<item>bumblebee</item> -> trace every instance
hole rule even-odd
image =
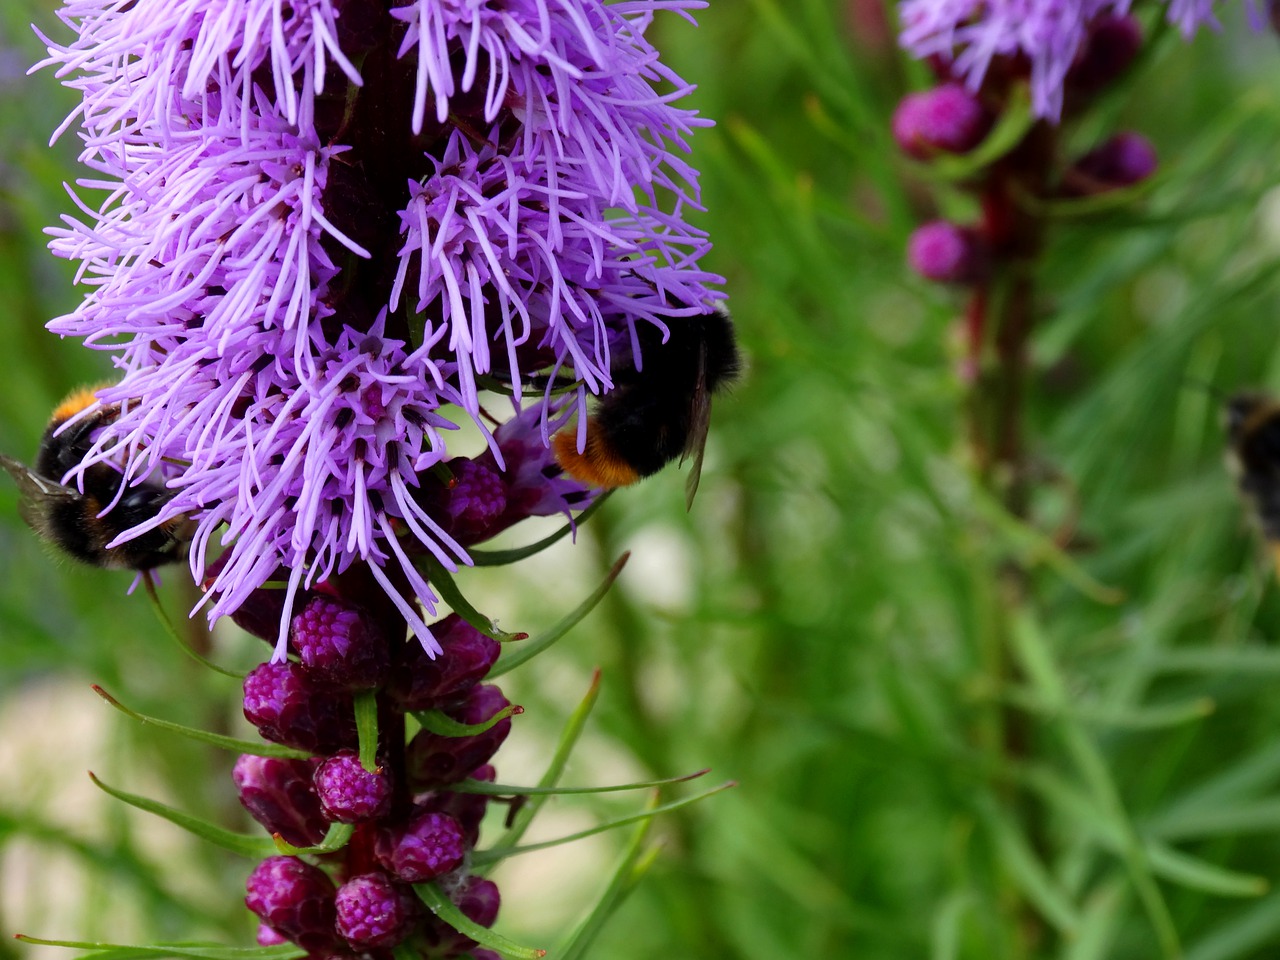
[[[1265,393],[1247,392],[1232,397],[1226,405],[1226,424],[1231,457],[1240,491],[1251,504],[1280,573],[1280,402]]]
[[[109,464],[97,463],[83,471],[83,492],[58,482],[72,469],[79,465],[91,449],[96,431],[119,417],[119,404],[104,405],[61,431],[62,426],[96,402],[93,388],[85,388],[72,393],[54,411],[42,437],[34,468],[0,454],[0,465],[15,479],[20,492],[19,514],[38,535],[78,561],[105,568],[144,571],[185,558],[189,539],[189,524],[185,517],[174,518],[115,547],[107,547],[119,534],[155,518],[172,496],[159,486],[146,483],[121,490],[125,477]]]
[[[699,480],[710,419],[711,397],[733,383],[742,368],[731,316],[721,305],[710,312],[689,317],[670,317],[666,322],[669,332],[665,341],[661,329],[648,323],[636,326],[640,363],[613,370],[614,388],[599,400],[587,422],[585,446],[578,449],[576,425],[561,430],[554,438],[554,451],[561,469],[586,486],[609,488],[629,485],[655,473],[676,458],[695,457],[687,483],[687,502],[691,505]]]

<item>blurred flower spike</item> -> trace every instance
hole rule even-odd
[[[684,216],[700,207],[697,172],[683,159],[691,132],[708,122],[675,104],[692,88],[660,63],[644,33],[659,9],[687,17],[706,0],[417,0],[390,9],[381,0],[68,0],[58,15],[77,35],[68,45],[46,37],[49,66],[84,98],[58,133],[77,125],[90,175],[72,191],[80,213],[50,231],[55,254],[76,261],[88,293],[79,309],[50,323],[51,330],[113,353],[122,378],[98,396],[123,408],[84,463],[120,462],[131,479],[162,478],[174,496],[156,522],[184,514],[198,522],[191,566],[201,582],[214,533],[228,548],[209,583],[210,618],[230,613],[282,567],[289,572],[288,597],[363,561],[426,644],[430,633],[402,595],[413,592],[432,613],[433,594],[411,561],[427,552],[448,570],[468,558],[438,507],[447,431],[468,418],[481,429],[494,467],[507,469],[502,447],[480,411],[480,390],[508,392],[517,410],[534,410],[543,449],[555,421],[611,386],[610,357],[635,343],[635,325],[702,310],[720,279],[698,266],[710,243]],[[564,509],[558,493],[539,502]]]
[[[1089,61],[1088,48],[1094,23],[1113,23],[1129,12],[1129,0],[900,0],[901,44],[917,58],[934,58],[972,91],[978,91],[995,58],[1005,58],[1015,71],[1028,71],[1032,106],[1035,115],[1056,121],[1062,113],[1064,93],[1071,70]],[[1201,26],[1218,27],[1213,0],[1169,0],[1166,17],[1189,39]],[[1251,18],[1259,25],[1258,11],[1250,7]],[[1100,38],[1104,43],[1113,40],[1108,34]]]

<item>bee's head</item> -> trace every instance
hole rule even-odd
[[[1229,438],[1232,442],[1237,442],[1241,437],[1245,428],[1256,412],[1269,402],[1267,395],[1257,392],[1243,392],[1235,395],[1228,400],[1225,407],[1226,430]]]

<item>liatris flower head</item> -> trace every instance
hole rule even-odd
[[[981,247],[974,230],[943,220],[936,220],[918,227],[909,238],[907,256],[909,265],[923,278],[937,282],[957,283],[970,281],[976,277],[981,263]]]
[[[341,886],[335,895],[336,930],[353,949],[386,948],[396,946],[408,936],[420,911],[418,902],[409,888],[382,873],[369,873],[354,877]]]
[[[122,379],[98,394],[121,414],[101,432],[80,469],[118,463],[128,482],[163,483],[171,496],[158,516],[123,537],[183,516],[196,526],[190,559],[212,617],[236,612],[269,578],[285,575],[276,656],[283,659],[295,598],[355,566],[364,565],[423,644],[436,649],[414,599],[432,613],[435,596],[415,561],[425,555],[448,571],[467,561],[466,544],[524,516],[581,505],[583,489],[543,473],[545,452],[552,423],[612,386],[613,355],[636,341],[636,329],[710,300],[719,279],[698,266],[710,244],[683,216],[699,206],[697,174],[682,156],[701,119],[674,102],[691,88],[659,62],[645,34],[657,9],[688,13],[703,0],[467,0],[412,0],[394,8],[361,0],[251,0],[218,6],[201,0],[68,0],[59,15],[77,36],[68,43],[49,38],[47,60],[84,99],[65,125],[79,123],[87,163],[105,199],[78,198],[79,214],[52,231],[54,253],[78,262],[90,292],[78,309],[50,327],[113,353]],[[456,503],[448,504],[449,433],[464,419],[478,426],[486,452],[458,466]],[[481,390],[506,392],[517,410],[518,443],[508,443],[481,413]],[[216,543],[225,549],[215,572],[206,567]]]
[[[302,665],[311,677],[351,690],[377,688],[385,679],[390,665],[388,639],[372,619],[357,608],[334,597],[318,595],[311,598],[293,620],[290,635],[290,643],[299,656]]]
[[[898,146],[907,154],[918,159],[927,159],[939,151],[959,154],[969,152],[981,142],[991,127],[992,117],[976,97],[959,84],[948,83],[927,91],[908,94],[899,104],[892,118],[892,131]]]
[[[352,699],[349,695],[339,694],[309,678],[305,670],[295,663],[263,663],[247,675],[244,681],[243,713],[265,739],[318,754],[329,754],[343,748],[354,749],[356,741]]]
[[[271,833],[280,835],[286,842],[300,847],[317,844],[324,838],[329,821],[312,784],[316,763],[312,761],[241,755],[233,769],[233,777],[241,803],[255,819]]]
[[[1069,195],[1092,195],[1140,183],[1154,174],[1158,166],[1158,155],[1149,140],[1136,132],[1129,131],[1117,134],[1082,156],[1063,175],[1063,190]]]
[[[901,0],[899,7],[902,29],[899,42],[918,58],[940,57],[954,77],[963,81],[970,90],[977,90],[996,57],[1029,75],[1032,108],[1038,116],[1056,120],[1062,111],[1065,81],[1089,42],[1093,24],[1101,18],[1111,22],[1128,14],[1127,0]],[[1166,15],[1188,38],[1202,26],[1218,27],[1211,0],[1170,0]]]
[[[462,865],[467,851],[463,829],[453,817],[437,811],[426,810],[416,814],[401,826],[389,828],[381,832],[377,838],[376,855],[383,867],[401,880],[411,883],[422,883],[453,871]]]
[[[386,813],[391,798],[392,786],[388,775],[381,770],[370,771],[365,769],[353,751],[342,751],[324,760],[314,771],[315,791],[325,816],[333,822],[355,823],[376,818]]]
[[[333,883],[322,870],[295,857],[277,856],[263,860],[246,881],[246,905],[272,930],[311,951],[326,949],[336,941],[334,900],[335,890]]]

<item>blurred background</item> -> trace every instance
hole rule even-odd
[[[661,856],[596,944],[597,958],[1138,959],[1180,955],[1156,931],[1171,927],[1187,960],[1280,957],[1280,607],[1272,567],[1225,470],[1218,390],[1280,385],[1280,58],[1275,34],[1249,32],[1238,4],[1222,8],[1224,29],[1186,44],[1166,30],[1123,85],[1062,138],[1077,153],[1112,131],[1137,128],[1157,145],[1162,172],[1135,203],[1053,221],[1037,278],[1039,297],[1025,416],[1028,459],[1036,468],[1028,521],[1011,516],[973,472],[966,386],[957,374],[959,294],[910,275],[902,251],[912,228],[937,214],[928,187],[893,148],[887,122],[899,97],[926,78],[895,46],[892,9],[870,0],[718,0],[692,26],[660,16],[655,41],[717,126],[695,138],[710,230],[750,368],[740,387],[717,404],[701,491],[691,514],[676,469],[615,496],[577,539],[532,562],[463,578],[468,595],[510,629],[541,630],[579,603],[624,549],[633,556],[613,592],[557,649],[503,680],[525,712],[497,760],[502,782],[534,782],[597,666],[603,670],[601,701],[564,782],[597,785],[711,769],[738,787],[660,821]],[[113,943],[205,938],[249,946],[256,926],[241,900],[249,864],[98,794],[83,773],[247,830],[228,774],[233,758],[121,719],[88,690],[96,682],[141,712],[243,734],[237,684],[196,667],[167,641],[127,574],[80,570],[53,558],[18,520],[13,485],[0,482],[0,930]],[[23,76],[43,51],[27,24],[56,30],[52,0],[0,3],[0,298],[6,374],[0,378],[0,451],[30,459],[51,406],[73,386],[110,376],[107,360],[41,329],[77,303],[69,266],[48,255],[41,230],[72,207],[60,184],[76,177],[74,136],[47,148],[48,135],[78,99],[47,73]],[[552,946],[589,908],[626,838],[612,834],[504,864],[501,932],[524,943]],[[641,804],[637,796],[553,799],[533,838],[565,834]],[[265,649],[232,629],[214,638],[218,660],[248,668]],[[173,571],[164,598],[176,616],[194,601]],[[1026,573],[1016,604],[1002,588],[1011,565]],[[0,953],[54,956],[0,937]],[[545,530],[515,530],[509,542],[529,542]]]

